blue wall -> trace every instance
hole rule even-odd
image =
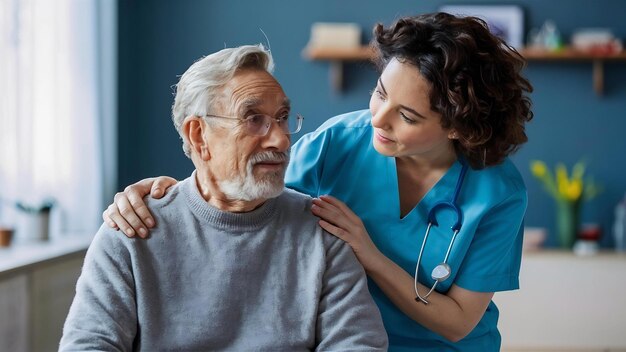
[[[311,24],[315,22],[356,22],[364,29],[364,42],[370,39],[371,27],[377,22],[388,24],[399,16],[436,11],[440,5],[463,2],[391,0],[387,1],[337,0],[296,1],[278,0],[255,1],[219,0],[144,1],[120,0],[119,13],[119,104],[119,188],[144,177],[165,174],[180,178],[186,177],[192,170],[192,163],[183,155],[178,137],[170,121],[171,87],[191,63],[200,57],[223,48],[266,41],[262,31],[267,35],[277,65],[275,74],[292,100],[294,109],[306,116],[304,130],[311,131],[329,117],[339,113],[367,107],[369,94],[378,76],[367,63],[354,63],[346,67],[346,90],[340,95],[329,90],[328,63],[308,61],[302,58],[301,51],[308,41]],[[605,231],[602,245],[611,246],[610,230],[614,205],[626,191],[626,62],[606,64],[606,96],[597,96],[592,89],[592,69],[590,63],[551,63],[531,62],[525,72],[535,88],[533,95],[535,118],[528,126],[529,141],[513,158],[524,176],[529,190],[529,207],[526,219],[526,225],[553,228],[553,200],[547,196],[528,172],[529,160],[539,158],[550,164],[562,161],[570,165],[583,157],[589,162],[589,171],[604,187],[604,193],[584,206],[583,222],[598,222]],[[578,27],[609,27],[619,38],[626,38],[626,0],[599,0],[505,1],[476,1],[480,4],[513,4],[522,6],[526,14],[525,28],[538,27],[547,19],[553,19],[566,38]]]

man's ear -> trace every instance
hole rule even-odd
[[[202,118],[195,116],[189,116],[184,121],[182,127],[183,135],[190,147],[192,153],[196,153],[202,160],[206,161],[211,159],[209,148],[204,136],[208,127],[206,123]]]

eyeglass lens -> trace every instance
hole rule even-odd
[[[246,120],[247,129],[250,134],[259,135],[266,135],[271,127],[272,122],[276,122],[281,129],[287,134],[297,133],[300,129],[301,125],[301,117],[297,116],[292,116],[286,115],[278,118],[274,118],[267,115],[257,114],[248,117]]]

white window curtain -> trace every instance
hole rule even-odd
[[[11,203],[19,201],[37,204],[48,198],[55,199],[51,236],[77,232],[93,234],[101,222],[101,215],[104,194],[110,195],[115,169],[110,164],[106,175],[104,162],[112,162],[114,122],[105,123],[105,118],[114,120],[112,103],[114,79],[103,74],[107,72],[112,75],[111,60],[105,60],[111,53],[102,54],[103,42],[112,47],[110,40],[114,35],[102,33],[102,2],[97,0],[0,0],[0,198],[4,200],[4,222],[11,221]],[[103,184],[105,177],[110,181]]]

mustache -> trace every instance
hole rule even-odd
[[[265,151],[267,152],[260,152],[252,156],[249,162],[252,165],[259,163],[265,162],[288,163],[290,159],[289,152]]]

